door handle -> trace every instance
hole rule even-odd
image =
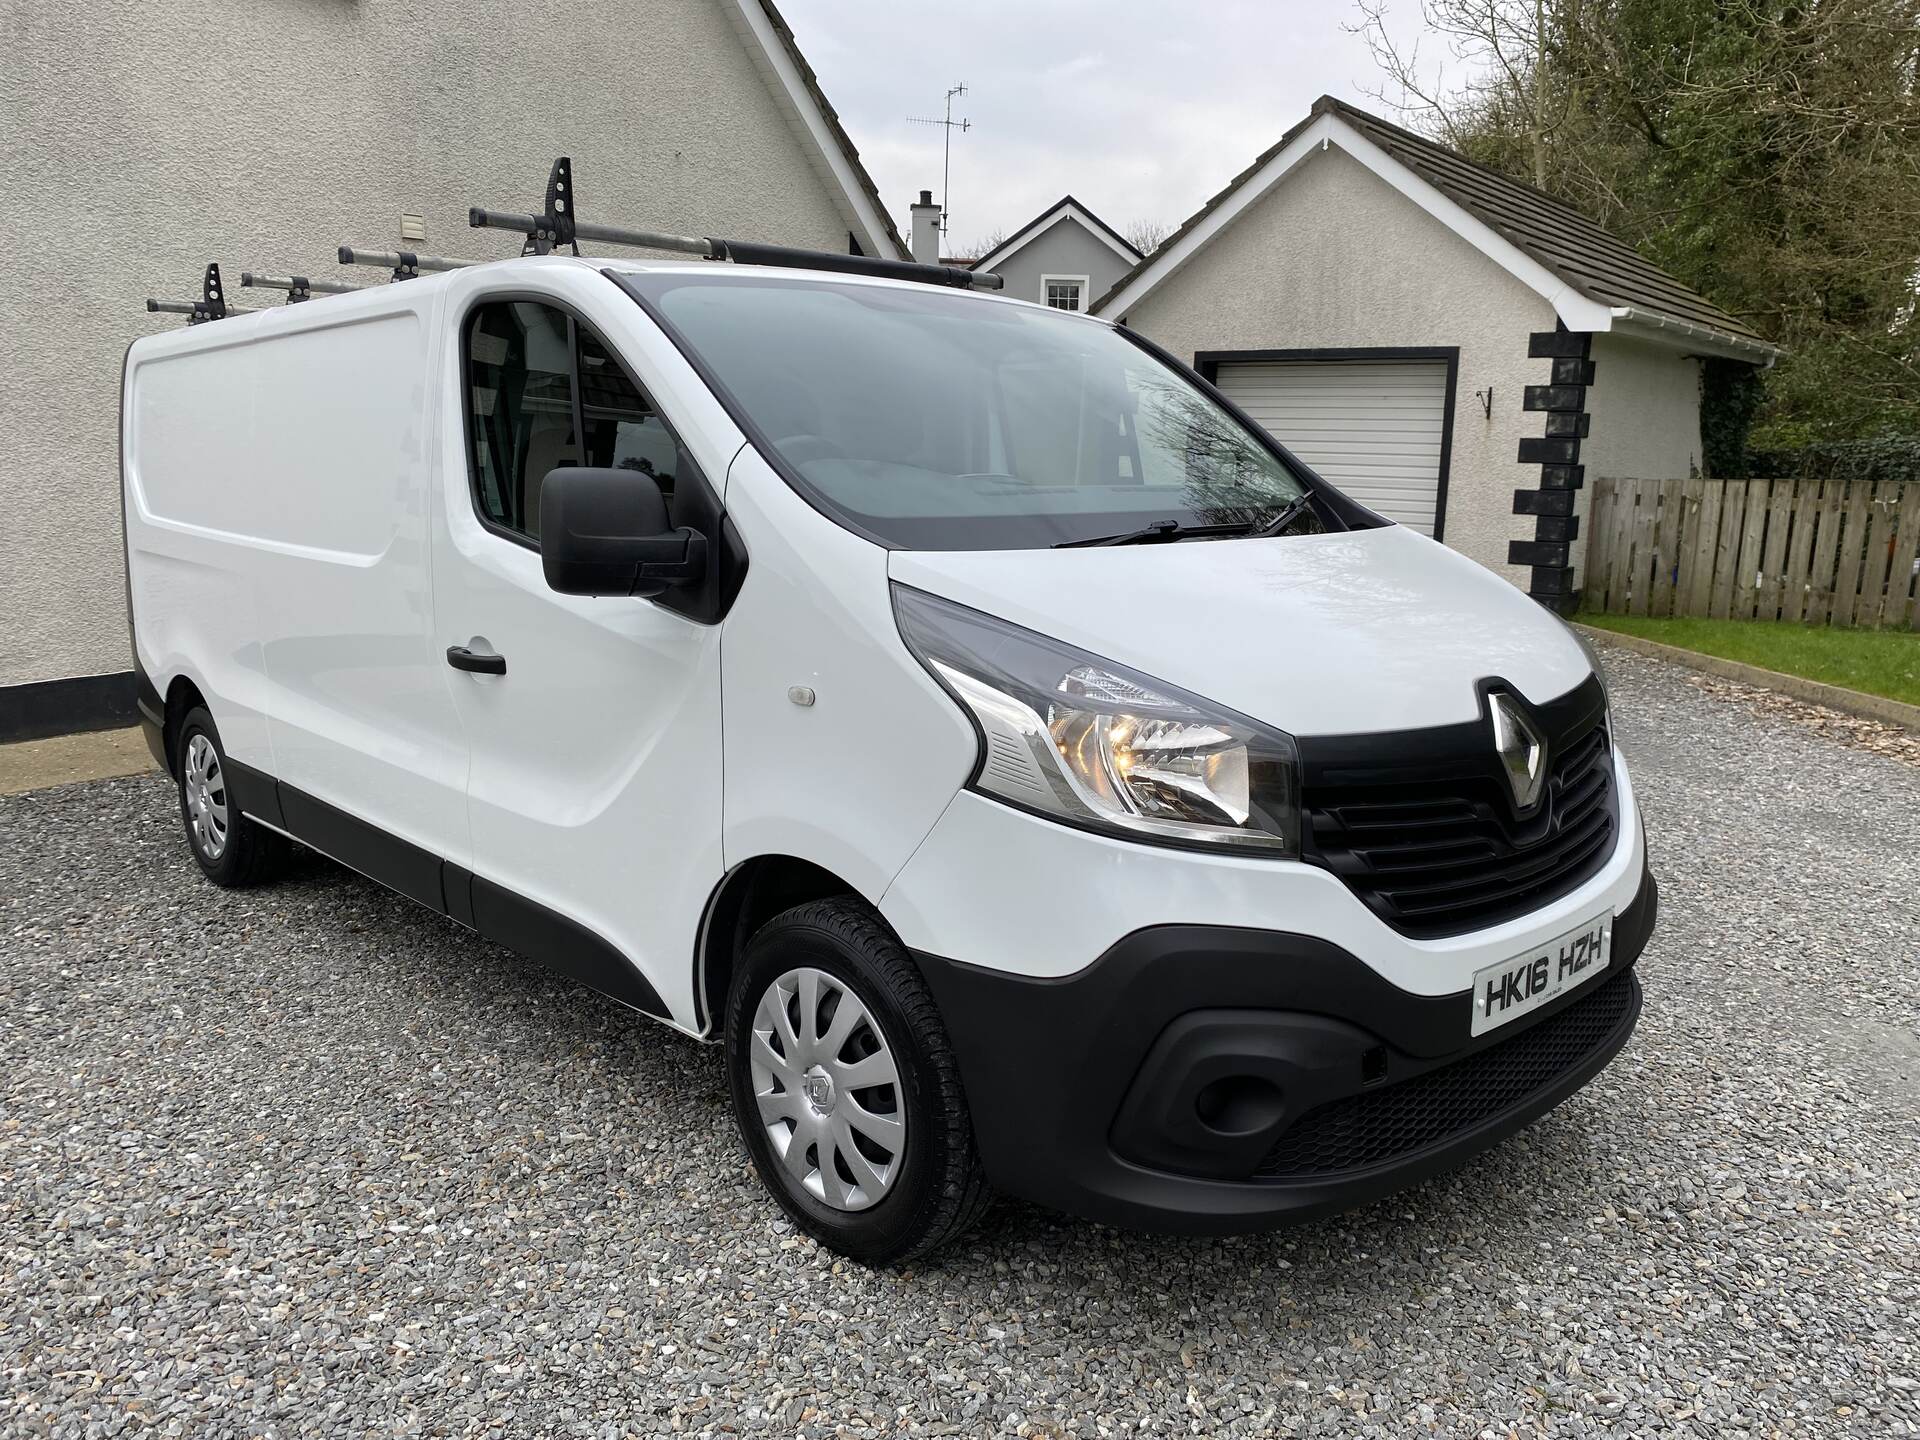
[[[455,669],[478,674],[502,675],[506,673],[506,661],[503,655],[477,653],[464,646],[456,645],[448,647],[446,654],[447,663]]]

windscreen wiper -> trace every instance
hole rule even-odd
[[[1249,527],[1243,523],[1196,525],[1185,525],[1170,519],[1155,520],[1140,529],[1110,535],[1054,542],[1051,548],[1099,547],[1176,541],[1197,537],[1228,535],[1243,536],[1249,534]]]
[[[1311,494],[1304,492],[1287,505],[1268,523],[1249,532],[1254,538],[1266,538],[1280,535],[1297,520],[1311,510]]]

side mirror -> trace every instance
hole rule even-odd
[[[543,481],[540,499],[540,539],[544,574],[550,588],[562,594],[610,596],[652,596],[672,585],[699,583],[707,573],[707,539],[690,528],[671,529],[667,508],[655,479],[637,470],[568,467],[551,470]]]

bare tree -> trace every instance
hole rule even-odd
[[[1920,0],[1420,0],[1421,42],[1388,28],[1387,0],[1357,0],[1352,31],[1364,37],[1381,69],[1380,97],[1412,128],[1569,202],[1716,303],[1783,344],[1787,353],[1769,374],[1755,444],[1779,448],[1880,433],[1920,434],[1920,59]]]
[[[1003,228],[996,228],[972,243],[960,248],[956,254],[950,257],[973,262],[986,257],[1003,244],[1008,236]]]
[[[1123,235],[1129,244],[1143,255],[1151,254],[1164,241],[1174,228],[1170,223],[1156,219],[1137,219],[1126,226]]]
[[[1468,134],[1485,131],[1492,116],[1520,130],[1529,150],[1534,184],[1545,189],[1549,176],[1548,148],[1557,118],[1551,113],[1549,59],[1554,44],[1550,26],[1559,8],[1541,0],[1420,0],[1422,26],[1466,72],[1451,84],[1444,59],[1428,73],[1421,60],[1419,40],[1404,48],[1388,32],[1385,0],[1355,0],[1361,18],[1345,27],[1365,40],[1387,83],[1369,91],[1416,127],[1458,148]]]

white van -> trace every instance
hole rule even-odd
[[[1633,966],[1653,927],[1657,896],[1601,676],[1570,629],[1497,576],[1334,492],[1184,365],[1133,333],[1087,317],[910,281],[802,269],[541,256],[490,263],[137,340],[126,362],[121,435],[131,617],[145,720],[202,870],[223,886],[272,877],[296,840],[726,1053],[735,1112],[754,1164],[783,1208],[822,1242],[873,1263],[902,1260],[962,1232],[995,1190],[1121,1225],[1184,1231],[1245,1230],[1348,1206],[1461,1162],[1566,1099],[1626,1042],[1641,1004]]]

